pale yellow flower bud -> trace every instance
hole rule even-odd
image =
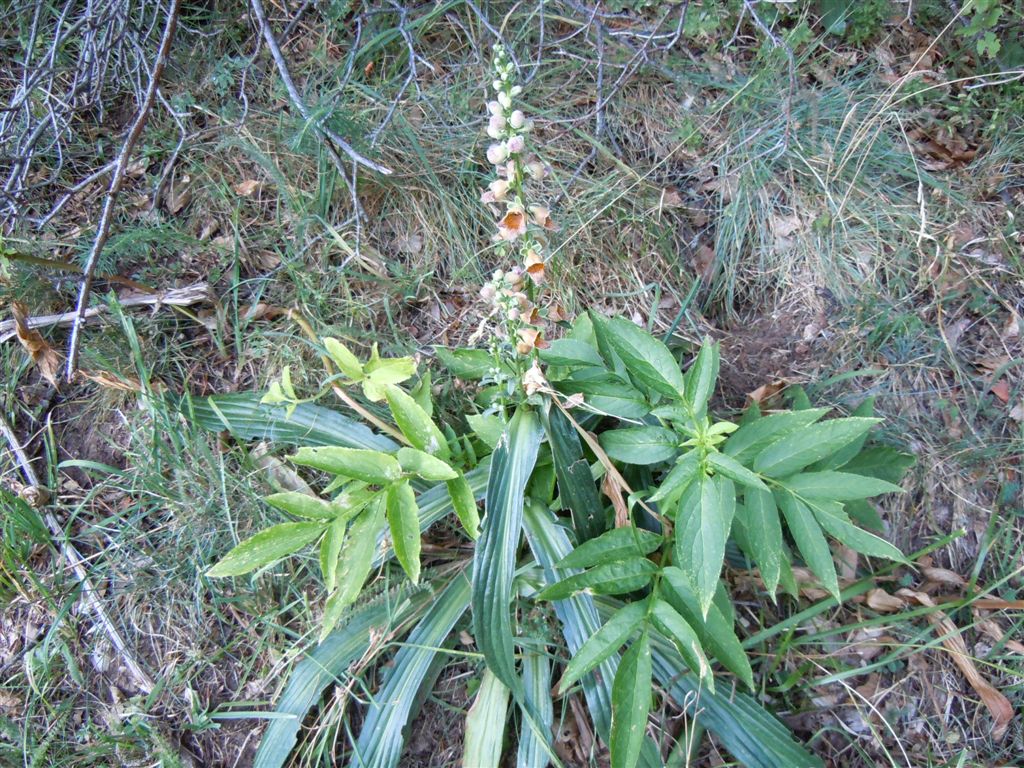
[[[489,146],[486,152],[487,161],[495,165],[503,163],[506,159],[508,155],[506,147],[501,144],[494,144]]]

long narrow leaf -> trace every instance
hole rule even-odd
[[[562,505],[569,510],[574,524],[577,540],[581,543],[600,535],[604,526],[604,506],[591,473],[590,467],[584,456],[579,436],[561,410],[548,406],[542,413],[558,482],[558,489]]]
[[[689,715],[715,735],[717,741],[747,768],[820,768],[822,762],[796,742],[787,727],[754,698],[738,691],[722,689],[713,694],[701,686],[694,675],[678,673],[685,665],[676,648],[665,638],[651,634],[652,665],[655,679]],[[613,598],[598,598],[597,606],[602,617],[608,617],[623,605]]]
[[[504,734],[507,721],[509,690],[489,669],[485,669],[482,681],[473,704],[467,715],[464,739],[463,768],[498,768],[501,757]]]
[[[520,737],[517,758],[517,768],[545,768],[550,764],[549,756],[552,752],[551,737],[554,718],[551,691],[551,662],[543,650],[525,649],[522,661],[522,675],[524,683],[526,704],[535,715],[538,721],[538,729],[523,728]]]
[[[408,620],[426,607],[429,594],[420,590],[409,599],[388,601],[381,600],[352,611],[344,625],[337,629],[295,666],[273,712],[274,717],[269,720],[254,761],[254,768],[282,768],[294,748],[301,725],[312,708],[316,706],[325,688],[333,682],[347,682],[349,666],[364,655],[369,647],[371,635]]]
[[[417,698],[417,694],[435,659],[436,655],[455,624],[468,608],[470,593],[470,584],[463,574],[459,572],[430,607],[396,655],[380,688],[373,696],[350,761],[351,768],[392,768],[398,764],[404,744],[404,733]]]
[[[552,514],[540,504],[531,504],[526,510],[524,522],[528,542],[537,561],[543,568],[546,584],[552,584],[575,571],[555,567],[573,548],[564,529],[557,525]],[[570,654],[575,655],[584,644],[602,625],[593,596],[583,593],[552,603]],[[596,667],[593,672],[584,676],[581,681],[588,709],[598,735],[607,743],[611,735],[612,685],[619,663],[619,654],[614,654]],[[653,740],[645,738],[639,764],[645,768],[661,768],[663,762]]]
[[[511,616],[512,584],[521,534],[526,485],[536,463],[542,432],[538,418],[534,412],[524,407],[517,411],[492,455],[481,535],[476,545],[473,572],[473,626],[475,638],[488,666],[508,688],[517,694],[523,686],[515,670]]]
[[[186,418],[204,428],[215,432],[226,431],[239,440],[266,440],[274,443],[308,446],[341,446],[390,452],[397,449],[398,445],[388,437],[375,433],[364,425],[336,411],[310,403],[299,404],[289,416],[284,407],[260,404],[261,393],[237,393],[203,398],[183,399],[179,407]]]

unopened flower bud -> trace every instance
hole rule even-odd
[[[494,80],[492,83],[492,87],[496,92],[500,92],[502,89],[502,84],[500,80]]]
[[[525,148],[525,139],[521,136],[517,135],[509,139],[506,146],[509,153],[514,154],[522,152]]]
[[[488,125],[486,130],[486,134],[491,138],[497,140],[502,137],[502,132],[500,128],[496,128],[492,125]]]
[[[495,298],[496,292],[495,288],[492,284],[488,283],[483,286],[480,291],[480,295],[483,300],[490,302]]]
[[[489,184],[489,190],[496,202],[500,202],[504,200],[507,194],[509,187],[509,182],[504,179],[496,179]]]
[[[496,165],[503,163],[506,159],[508,155],[506,147],[501,144],[491,144],[486,151],[486,156],[488,161],[493,164]]]
[[[514,308],[508,311],[508,319],[514,322],[518,320],[520,316],[520,311]]]
[[[516,96],[522,93],[522,86],[516,85],[511,88],[511,95]]]
[[[509,94],[503,91],[498,93],[497,98],[498,101],[501,106],[506,109],[511,109],[511,98]]]
[[[525,114],[520,110],[516,110],[511,113],[508,121],[514,129],[521,129],[526,122]]]
[[[496,101],[491,101],[487,103],[487,108],[492,116],[503,116],[503,109],[500,104]]]
[[[534,181],[540,181],[546,176],[546,169],[543,163],[539,161],[534,161],[526,164],[526,168],[527,172]]]

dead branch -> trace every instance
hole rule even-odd
[[[198,283],[186,287],[160,292],[142,292],[123,295],[117,299],[121,307],[150,306],[157,308],[161,306],[183,307],[190,306],[210,298],[209,286],[205,283]],[[65,326],[73,324],[80,315],[75,311],[56,314],[33,316],[27,319],[26,325],[31,329],[54,326]],[[0,344],[17,335],[14,320],[0,321]],[[87,308],[81,316],[82,322],[105,313],[108,309],[103,305]]]
[[[113,173],[94,241],[89,253],[84,270],[84,277],[79,293],[76,310],[76,318],[72,325],[65,376],[69,382],[73,379],[77,366],[81,325],[99,257],[109,235],[115,199],[121,188],[131,153],[144,127],[156,96],[159,81],[166,64],[177,25],[180,0],[171,0],[158,52],[149,76],[149,83],[144,97],[139,106],[137,114],[118,155],[116,168]]]
[[[355,163],[385,175],[393,173],[390,169],[371,160],[362,155],[347,142],[319,120],[314,119],[292,80],[287,64],[267,20],[261,0],[249,0],[264,39],[273,58],[279,74],[293,104],[305,120],[313,125],[328,141],[328,148],[342,177],[347,177],[337,151],[343,152]]]
[[[81,587],[82,599],[101,627],[108,640],[120,656],[138,689],[145,694],[151,694],[155,687],[155,682],[134,657],[100,600],[89,578],[84,559],[72,543],[52,512],[46,510],[43,515],[46,524],[59,547],[62,557],[70,566]],[[36,472],[3,413],[0,413],[0,429],[16,462],[19,466],[29,486],[36,507],[43,507],[49,492],[41,483]]]

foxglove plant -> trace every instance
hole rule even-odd
[[[868,445],[874,419],[869,401],[850,417],[825,419],[827,409],[806,408],[763,415],[755,406],[735,421],[716,419],[711,407],[719,370],[719,346],[706,339],[684,373],[676,352],[629,320],[582,312],[558,339],[551,332],[566,314],[544,291],[552,215],[536,198],[536,184],[548,171],[530,152],[533,124],[516,102],[521,93],[509,55],[496,47],[486,155],[495,175],[480,197],[495,215],[494,250],[504,264],[479,291],[486,311],[475,341],[487,337],[488,349],[436,349],[438,359],[458,378],[480,382],[477,414],[445,422],[437,417],[429,380],[412,358],[381,359],[375,347],[364,362],[337,338],[319,339],[329,376],[319,392],[334,391],[364,425],[299,397],[287,369],[251,411],[239,416],[237,399],[210,399],[206,425],[246,436],[287,435],[300,446],[291,460],[331,478],[318,494],[278,493],[266,501],[292,518],[240,543],[207,573],[217,577],[245,575],[315,543],[326,592],[321,639],[345,648],[344,665],[381,650],[365,639],[366,583],[393,556],[412,583],[427,584],[435,600],[405,587],[399,622],[377,633],[412,630],[367,707],[362,732],[352,740],[353,765],[398,766],[412,701],[427,682],[435,655],[471,608],[473,641],[484,662],[483,682],[467,726],[467,760],[497,766],[509,712],[518,712],[518,767],[554,764],[551,634],[536,627],[558,626],[569,657],[560,661],[559,701],[582,696],[615,768],[664,766],[663,755],[647,731],[653,690],[665,691],[743,764],[819,766],[752,697],[714,684],[725,673],[753,691],[753,669],[736,632],[731,594],[722,576],[729,541],[735,545],[734,567],[755,569],[767,596],[776,601],[778,589],[800,597],[792,564],[797,555],[838,603],[842,595],[828,538],[866,555],[900,562],[901,552],[868,529],[882,526],[868,498],[900,490],[897,484],[909,458],[890,447]],[[436,567],[421,567],[421,534],[453,510],[474,547],[447,550]],[[271,722],[266,736],[294,741],[301,718]],[[338,426],[328,438],[316,427],[324,423]],[[308,669],[294,685],[308,692]]]

